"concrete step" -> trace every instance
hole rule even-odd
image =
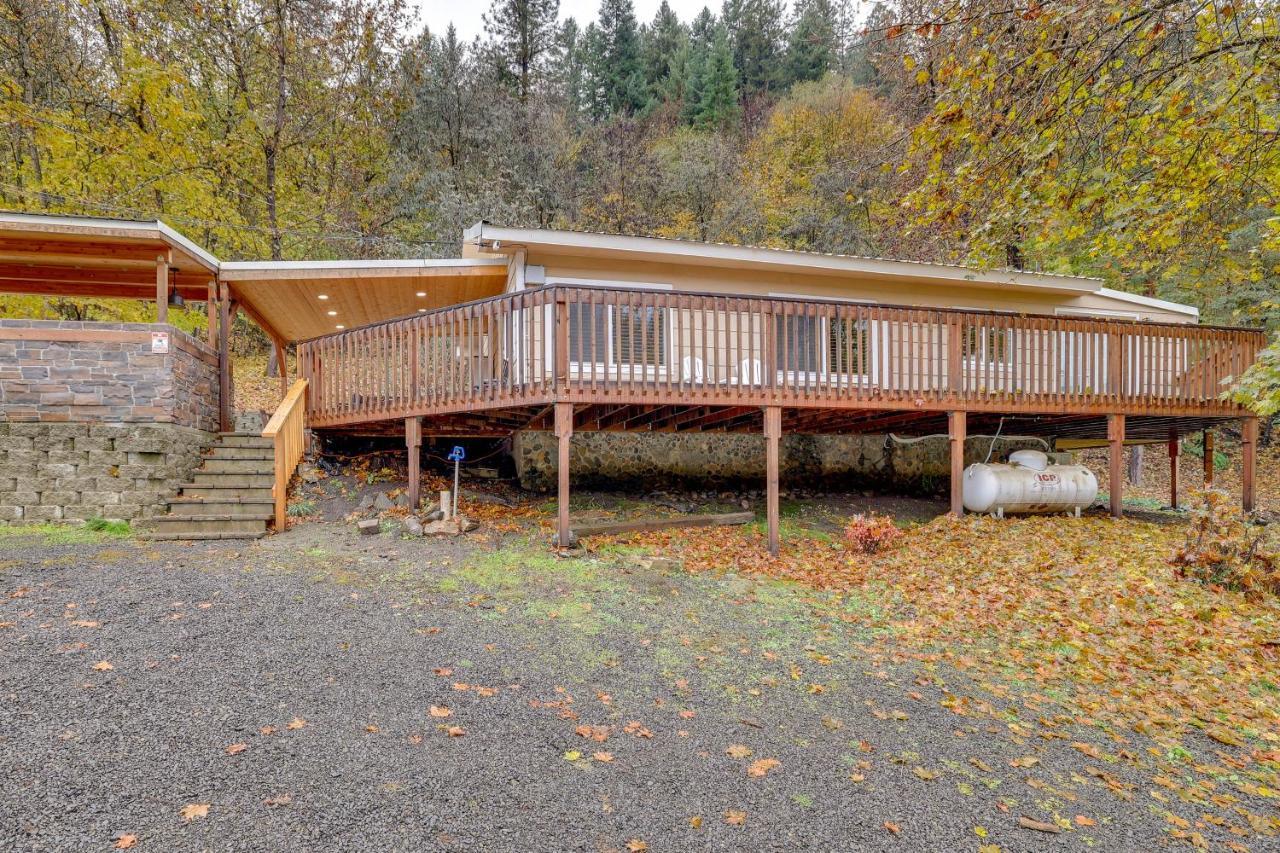
[[[173,516],[157,516],[148,520],[147,528],[149,532],[160,534],[180,534],[184,537],[193,534],[204,534],[213,533],[246,536],[262,535],[266,529],[265,519],[219,515],[203,515]]]
[[[214,487],[226,489],[270,489],[274,481],[273,473],[257,474],[198,470],[193,473],[193,485],[204,487]]]
[[[209,515],[269,519],[274,513],[274,502],[270,499],[244,499],[236,497],[233,493],[225,496],[210,499],[190,497],[185,496],[171,499],[169,503],[169,516],[186,517],[201,515]]]
[[[141,539],[155,541],[192,541],[215,540],[245,540],[262,538],[267,531],[263,530],[262,532],[250,533],[232,533],[195,531],[189,532],[144,532],[139,535]]]
[[[204,456],[205,459],[234,460],[252,460],[265,461],[274,464],[274,450],[270,447],[265,448],[254,446],[233,446],[213,445]]]
[[[272,502],[271,485],[262,488],[193,484],[181,486],[181,497],[196,499],[233,502],[239,500]]]
[[[269,448],[273,447],[273,439],[265,438],[256,433],[238,432],[230,432],[228,433],[220,433],[214,446]]]
[[[206,458],[197,472],[206,473],[247,474],[254,475],[258,474],[270,476],[274,470],[274,466],[271,461],[258,459],[228,459]]]

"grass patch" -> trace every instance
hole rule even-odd
[[[94,518],[87,520],[84,525],[76,526],[49,522],[29,525],[15,525],[0,527],[0,538],[38,538],[48,545],[95,543],[129,537],[133,532],[128,522]]]

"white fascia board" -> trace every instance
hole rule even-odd
[[[1103,287],[1096,291],[1096,295],[1157,309],[1176,313],[1180,313],[1199,318],[1199,309],[1194,306]]]
[[[1008,270],[980,270],[954,265],[839,255],[649,237],[635,237],[584,232],[506,228],[481,223],[466,231],[466,240],[480,244],[499,243],[500,249],[542,247],[604,255],[627,256],[658,262],[672,262],[712,266],[739,265],[771,268],[783,271],[870,275],[886,278],[905,278],[920,282],[1003,288],[1007,287],[1073,294],[1096,293],[1102,285],[1099,279]]]
[[[224,262],[221,266],[225,271],[320,270],[338,270],[349,271],[395,269],[417,270],[426,269],[472,267],[507,266],[507,261],[501,258],[483,259],[459,259],[338,260],[294,261],[258,261]]]

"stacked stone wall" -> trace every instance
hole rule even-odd
[[[582,485],[656,487],[672,485],[711,485],[760,484],[764,476],[765,446],[763,436],[734,433],[636,433],[584,431],[572,435],[570,465],[574,482]],[[882,487],[902,491],[934,491],[949,475],[949,444],[943,436],[904,444],[881,434],[851,435],[792,435],[784,435],[780,448],[780,475],[786,485],[840,489]],[[516,434],[511,451],[522,486],[545,491],[555,486],[558,444],[551,431],[524,431]],[[973,436],[966,443],[966,464],[984,460],[992,440]],[[999,441],[992,458],[1003,459],[1008,452],[1024,447],[1043,447],[1036,440]]]
[[[200,341],[168,325],[46,321],[0,319],[0,522],[82,521],[91,518],[130,520],[162,513],[168,497],[189,478],[218,425],[218,374],[216,353]],[[153,345],[153,334],[167,335],[167,352],[163,345]]]
[[[131,520],[163,513],[166,501],[199,464],[202,450],[212,439],[211,433],[171,424],[0,423],[0,523],[26,523],[48,521],[82,521],[92,518]]]
[[[219,385],[216,353],[202,342],[168,325],[0,319],[0,422],[171,423],[207,431],[217,430]],[[168,334],[168,352],[156,352],[153,348],[153,333]]]

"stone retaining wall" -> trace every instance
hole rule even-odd
[[[677,484],[758,484],[764,479],[765,449],[763,436],[734,433],[634,433],[583,431],[572,436],[570,462],[574,482],[584,485],[656,487]],[[784,435],[780,448],[780,474],[784,485],[853,489],[882,485],[901,491],[934,491],[949,475],[949,446],[944,437],[907,444],[894,443],[882,434],[854,435],[792,435]],[[511,450],[520,482],[527,488],[543,490],[554,488],[557,468],[557,441],[549,431],[524,431],[516,434]],[[966,442],[966,464],[984,460],[992,440],[975,437]],[[1001,459],[1009,452],[1023,447],[1042,448],[1037,441],[1001,439],[992,458]]]
[[[199,464],[201,451],[213,438],[211,433],[174,424],[0,423],[0,524],[96,518],[131,520],[163,513],[166,501]]]
[[[211,432],[217,430],[219,384],[216,352],[198,340],[169,325],[0,319],[0,421],[21,422],[169,423]],[[168,334],[168,352],[153,352],[152,333]]]

